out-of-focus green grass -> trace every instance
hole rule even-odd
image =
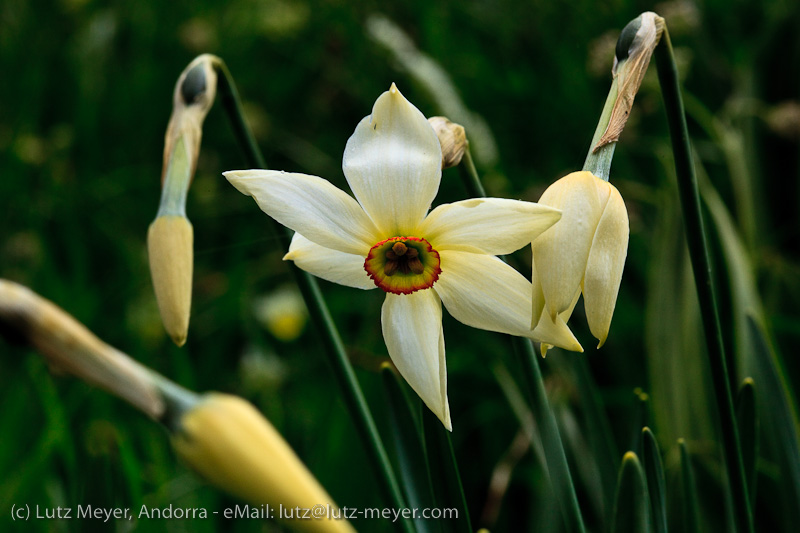
[[[800,8],[790,0],[758,4],[718,2],[571,2],[315,2],[284,0],[174,3],[10,0],[0,6],[0,276],[25,284],[66,309],[106,341],[185,386],[198,390],[221,390],[247,396],[274,423],[340,505],[381,507],[375,480],[312,330],[290,343],[276,340],[254,319],[254,301],[290,281],[265,215],[227,184],[219,173],[245,165],[218,103],[207,118],[202,153],[186,210],[196,232],[193,313],[187,346],[176,349],[163,332],[147,270],[145,235],[158,203],[163,141],[176,76],[197,53],[212,52],[226,60],[245,100],[249,118],[270,167],[320,175],[345,188],[340,164],[345,142],[378,95],[393,82],[427,115],[441,113],[429,91],[398,67],[391,54],[368,37],[364,24],[370,14],[384,13],[449,74],[466,106],[486,120],[499,148],[498,160],[480,165],[490,194],[535,201],[550,182],[581,166],[609,85],[613,46],[618,30],[639,13],[652,8],[666,17],[681,65],[697,157],[727,210],[751,263],[754,284],[790,386],[797,385],[800,367],[791,355],[800,340],[800,155],[800,111],[779,105],[800,99]],[[710,393],[675,192],[667,131],[655,76],[647,76],[615,156],[611,179],[625,198],[631,221],[630,249],[609,341],[598,352],[579,309],[571,324],[587,353],[550,352],[543,368],[562,422],[576,421],[578,435],[591,433],[570,358],[586,358],[621,458],[642,423],[632,391],[637,386],[652,394],[645,415],[667,457],[668,485],[679,472],[677,438],[687,438],[701,492],[703,519],[711,530],[721,530],[722,491]],[[0,521],[10,529],[10,505],[130,507],[175,505],[219,510],[235,501],[206,486],[175,461],[165,432],[123,403],[76,380],[51,374],[35,351],[0,340]],[[453,441],[474,525],[490,525],[493,531],[559,531],[544,471],[530,452],[519,458],[495,524],[480,523],[492,472],[520,428],[493,371],[498,361],[519,373],[504,341],[446,318],[450,402],[454,423]],[[385,439],[387,401],[376,361],[387,355],[380,333],[380,295],[320,282]],[[256,521],[228,522],[214,516],[208,520],[117,523],[28,522],[25,528],[44,531],[121,530],[251,531],[276,528]],[[772,456],[759,463],[759,498],[755,507],[758,527],[785,527],[790,507],[779,503],[786,476]],[[588,455],[565,424],[564,432],[574,471],[587,471],[578,489],[591,530],[599,530],[610,521],[600,502],[611,500],[593,485]],[[728,347],[735,345],[737,323],[726,274],[719,277]],[[447,170],[436,203],[457,200],[466,195],[455,170]],[[360,524],[364,531],[390,531],[390,523]],[[725,273],[725,247],[719,244],[716,264]],[[528,265],[530,252],[522,251],[519,264]]]

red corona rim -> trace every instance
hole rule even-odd
[[[430,288],[438,279],[441,272],[439,254],[426,239],[410,236],[400,236],[387,239],[378,243],[371,248],[364,263],[364,268],[377,287],[389,293],[398,294],[410,294],[419,290]]]

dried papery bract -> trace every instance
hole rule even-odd
[[[653,51],[659,42],[665,26],[665,22],[663,18],[652,12],[645,12],[628,24],[623,30],[617,43],[612,73],[618,84],[618,95],[607,128],[591,151],[596,152],[605,145],[617,141],[624,128],[633,105],[634,100],[648,67]]]
[[[37,350],[43,354],[52,366],[97,386],[127,401],[152,418],[159,419],[166,409],[151,371],[102,341],[65,311],[21,285],[7,280],[0,280],[0,322],[23,335]]]
[[[202,124],[215,99],[217,86],[217,76],[214,65],[221,60],[214,55],[204,54],[194,59],[183,71],[176,82],[173,94],[173,108],[165,136],[162,173],[162,186],[166,180],[169,165],[178,142],[186,142],[187,157],[191,164],[188,176],[189,181],[193,178],[202,138]]]
[[[467,147],[467,141],[464,127],[459,124],[454,123],[445,117],[441,116],[429,117],[428,121],[431,125],[436,133],[440,143],[442,151],[442,169],[445,169],[457,166],[461,161]]]
[[[164,158],[162,173],[162,195],[156,219],[148,229],[148,253],[153,284],[160,312],[166,331],[178,346],[182,346],[186,340],[190,316],[193,269],[193,230],[185,211],[186,196],[195,171],[200,149],[203,122],[216,96],[217,76],[214,66],[221,60],[205,53],[190,63],[178,79],[173,96],[173,109],[165,137]]]
[[[314,515],[314,519],[303,519],[302,515],[286,522],[294,530],[312,532],[349,533],[354,531],[330,497],[272,425],[250,404],[238,397],[216,393],[210,393],[201,398],[200,402],[183,414],[172,440],[178,456],[191,467],[215,485],[255,505],[268,505],[274,509],[281,505],[284,509],[323,509],[323,516]]]

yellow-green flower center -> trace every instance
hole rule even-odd
[[[378,243],[371,248],[364,264],[365,270],[376,285],[384,291],[396,294],[410,294],[418,290],[430,288],[437,280],[441,272],[439,255],[426,239],[410,236],[389,238]]]

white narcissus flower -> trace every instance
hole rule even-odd
[[[562,217],[558,223],[538,237],[533,243],[533,268],[532,327],[539,328],[545,323],[567,321],[582,291],[590,332],[599,340],[598,349],[607,339],[627,252],[629,233],[629,221],[625,205],[619,192],[614,186],[586,171],[571,173],[554,183],[541,196],[539,203],[561,209]],[[548,347],[543,344],[543,354]]]
[[[441,304],[460,322],[477,328],[529,337],[569,349],[581,348],[563,320],[547,321],[535,329],[530,329],[531,286],[526,278],[494,256],[513,252],[531,242],[560,218],[559,210],[533,203],[504,199],[473,199],[440,206],[427,213],[440,184],[442,155],[437,135],[423,115],[393,86],[376,100],[371,115],[361,121],[346,146],[342,169],[356,199],[317,176],[261,170],[225,172],[226,178],[242,193],[253,196],[263,211],[296,232],[286,258],[311,274],[333,282],[361,289],[381,288],[386,294],[381,315],[383,333],[390,357],[403,377],[449,430],[451,425],[446,388],[446,370]]]

